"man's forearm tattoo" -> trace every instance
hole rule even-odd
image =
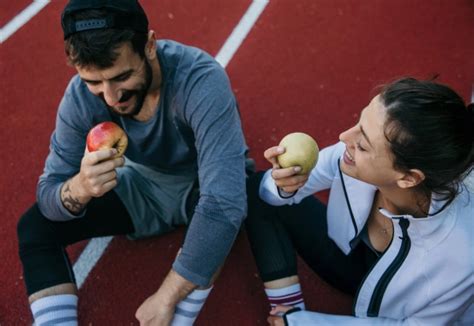
[[[64,186],[64,188],[62,192],[62,202],[65,207],[70,211],[74,213],[78,213],[82,211],[85,207],[86,205],[82,203],[76,198],[72,197],[70,186],[68,181]]]

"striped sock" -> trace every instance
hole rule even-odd
[[[78,326],[77,317],[77,305],[78,299],[77,295],[65,294],[63,295],[54,295],[41,298],[35,301],[31,304],[31,308],[36,326],[55,325],[61,323],[61,325],[70,326]]]
[[[278,305],[284,305],[298,307],[305,311],[305,306],[302,293],[301,287],[299,283],[297,283],[290,286],[282,288],[276,289],[265,289],[266,294],[272,308]]]
[[[173,320],[170,326],[184,326],[193,325],[193,324],[204,304],[208,296],[212,289],[212,287],[204,290],[197,289],[192,292],[176,306],[176,308]]]

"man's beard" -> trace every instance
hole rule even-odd
[[[145,58],[145,83],[141,85],[138,89],[132,90],[124,90],[122,95],[118,102],[119,103],[123,103],[127,101],[135,95],[136,101],[135,105],[133,110],[127,113],[122,113],[113,107],[109,106],[104,99],[103,95],[100,96],[103,101],[111,112],[118,114],[125,117],[132,117],[138,115],[141,111],[146,97],[152,82],[153,76],[152,69],[150,65]]]

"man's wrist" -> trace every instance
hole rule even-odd
[[[90,201],[91,197],[81,194],[80,187],[77,183],[77,175],[72,178],[68,180],[61,186],[60,195],[61,201],[64,207],[74,214],[78,214],[85,209],[87,203]]]
[[[161,303],[167,306],[173,307],[181,301],[188,296],[188,294],[198,287],[197,285],[187,280],[172,269],[171,269],[167,276],[158,290],[158,294],[161,298]]]

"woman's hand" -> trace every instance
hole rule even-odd
[[[275,146],[268,149],[264,152],[264,156],[272,165],[272,171],[271,175],[274,180],[276,185],[282,190],[287,193],[293,193],[304,185],[308,179],[309,174],[297,174],[301,171],[301,167],[297,166],[285,168],[281,168],[278,163],[277,156],[285,152],[285,147]]]
[[[270,310],[270,315],[267,319],[267,323],[268,321],[269,325],[276,326],[285,326],[284,321],[282,317],[281,316],[288,311],[294,308],[293,306],[286,306],[278,305]]]

